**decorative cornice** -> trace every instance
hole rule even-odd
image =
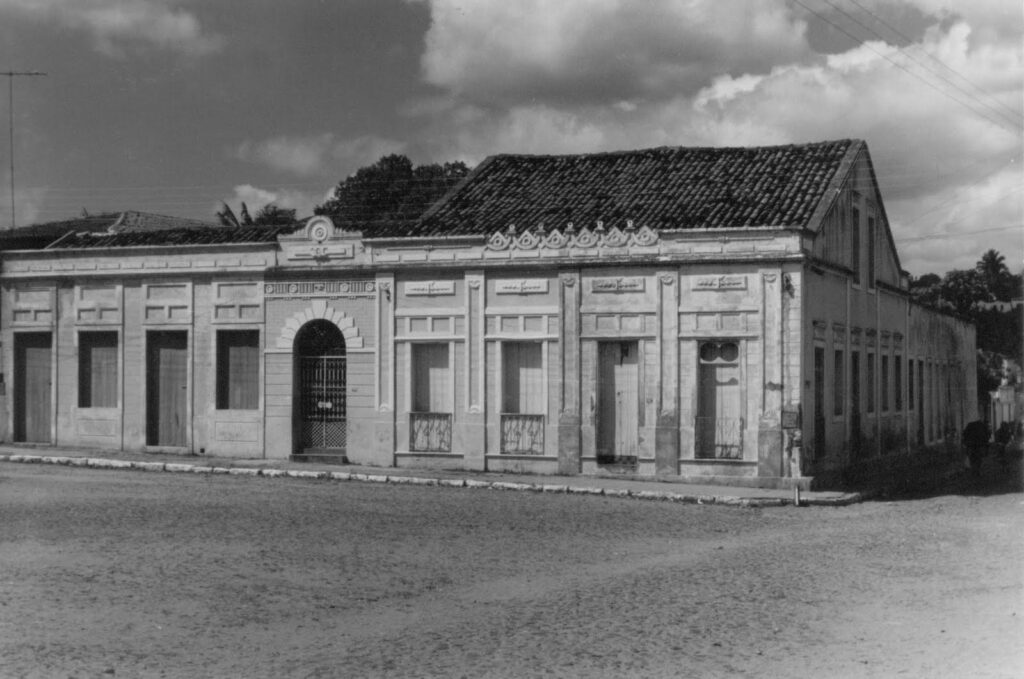
[[[487,250],[500,251],[513,249],[524,250],[548,249],[553,250],[572,248],[582,249],[597,248],[648,247],[659,243],[658,233],[646,226],[636,228],[630,220],[625,229],[619,229],[616,225],[607,230],[602,222],[598,222],[594,230],[587,227],[576,230],[571,221],[564,230],[555,229],[544,232],[543,227],[533,230],[524,230],[518,233],[514,224],[503,232],[496,232],[489,237],[486,244]]]

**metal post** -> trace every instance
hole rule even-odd
[[[9,116],[10,174],[11,216],[11,229],[16,229],[15,196],[14,129],[14,110],[13,83],[14,77],[23,76],[46,76],[45,72],[29,71],[20,72],[14,71],[7,71],[5,72],[0,72],[0,75],[8,77],[9,91]]]

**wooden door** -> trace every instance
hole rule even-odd
[[[639,427],[639,376],[638,345],[635,341],[605,342],[599,345],[598,370],[597,453],[599,462],[617,463],[628,462],[635,463],[638,455]]]
[[[51,443],[51,410],[52,406],[51,371],[51,345],[52,341],[50,333],[20,333],[15,335],[15,396],[14,400],[15,416],[15,440],[22,442]]]
[[[188,407],[188,364],[187,331],[158,331],[148,333],[147,352],[147,444],[155,446],[187,447]]]

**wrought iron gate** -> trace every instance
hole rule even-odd
[[[346,414],[346,356],[301,356],[300,360],[300,408],[301,448],[306,449],[324,449],[345,450],[347,441]]]

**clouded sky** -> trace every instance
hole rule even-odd
[[[1024,8],[1013,0],[290,0],[0,0],[0,70],[43,70],[48,76],[14,79],[15,164],[17,223],[22,225],[126,208],[211,220],[221,201],[258,207],[270,201],[307,215],[344,176],[390,152],[405,153],[417,163],[463,160],[472,165],[494,153],[569,153],[671,146],[777,144],[853,137],[867,140],[904,268],[916,275],[970,267],[987,248],[998,248],[1014,271],[1024,264],[1024,174],[1022,168],[1024,74]],[[9,169],[1,168],[0,229],[10,225]],[[8,118],[8,98],[0,96],[1,117]],[[7,162],[7,139],[0,146]]]

